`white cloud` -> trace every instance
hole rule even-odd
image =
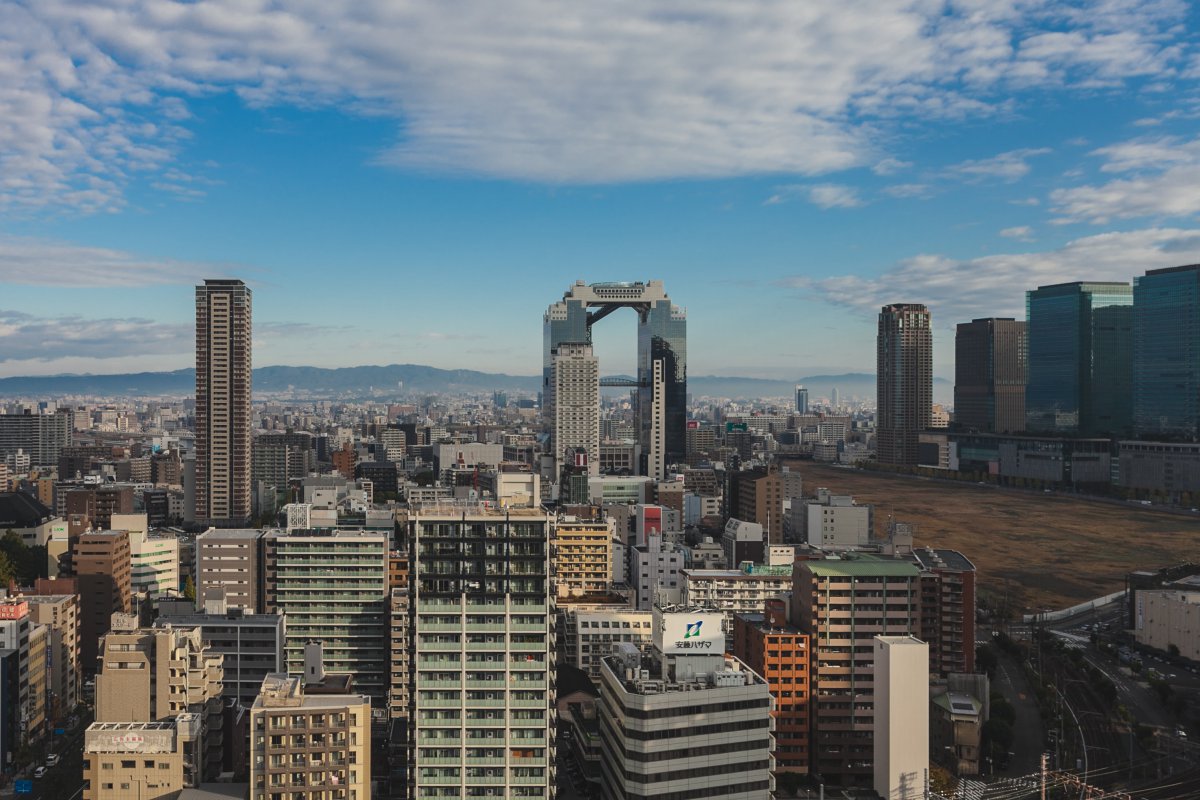
[[[182,261],[146,259],[124,251],[30,238],[0,236],[0,283],[65,287],[141,286],[149,284],[186,284],[228,273],[228,265],[206,264]]]
[[[187,131],[189,98],[231,91],[254,106],[299,105],[396,119],[397,139],[378,159],[400,167],[554,183],[598,183],[667,178],[775,174],[817,175],[865,164],[896,166],[877,151],[893,119],[915,115],[925,119],[985,115],[1013,107],[1003,93],[1018,87],[1086,87],[1117,84],[1129,75],[1171,76],[1183,69],[1186,3],[1096,0],[1064,5],[1032,0],[1010,3],[932,3],[927,0],[813,0],[803,3],[661,0],[563,4],[542,0],[448,3],[381,0],[300,0],[286,4],[245,3],[240,0],[31,0],[5,3],[0,36],[0,207],[34,209],[60,205],[91,211],[119,209],[127,182],[173,163]],[[198,187],[160,181],[176,194],[194,195]]]
[[[1031,226],[1015,226],[1003,229],[999,231],[999,236],[1026,242],[1033,241]]]
[[[872,167],[872,171],[877,175],[884,176],[888,176],[912,167],[914,162],[903,161],[893,158],[885,158]]]
[[[784,283],[830,302],[871,314],[889,301],[920,302],[929,305],[939,325],[944,326],[982,316],[1024,317],[1024,291],[1043,285],[1077,280],[1128,281],[1144,270],[1200,261],[1200,229],[1153,228],[1128,232],[1105,233],[1074,240],[1057,249],[1044,252],[992,255],[962,260],[934,254],[923,254],[910,258],[874,277],[848,275],[817,279],[796,276]]]
[[[1006,152],[985,159],[964,161],[949,168],[949,174],[960,176],[969,182],[977,182],[988,179],[996,179],[1012,183],[1028,174],[1031,168],[1027,160],[1051,152],[1049,148],[1025,148]]]
[[[163,323],[141,318],[107,319],[92,319],[75,316],[53,317],[37,317],[23,312],[0,309],[0,363],[11,361],[54,361],[66,358],[103,360],[146,355],[185,354],[194,349],[194,327],[190,324]]]
[[[897,184],[886,187],[882,189],[883,193],[895,198],[917,198],[924,199],[932,196],[933,192],[932,187],[926,184],[918,183],[910,183],[908,184]]]
[[[1063,223],[1086,221],[1096,224],[1106,224],[1114,219],[1191,217],[1200,214],[1200,194],[1195,190],[1200,177],[1200,139],[1184,140],[1174,137],[1134,139],[1094,150],[1092,154],[1103,159],[1101,172],[1122,173],[1127,176],[1101,184],[1058,189],[1051,193],[1052,208],[1060,215],[1056,222]]]
[[[808,187],[808,197],[809,201],[823,209],[840,208],[852,208],[862,206],[862,201],[853,187],[836,184],[819,184]]]

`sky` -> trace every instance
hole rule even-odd
[[[1148,269],[1200,262],[1200,13],[1184,0],[1009,1],[859,0],[600,0],[596,2],[335,0],[0,0],[0,376],[177,369],[193,364],[194,285],[207,277],[240,277],[254,289],[254,363],[324,366],[409,363],[530,375],[540,371],[542,313],[576,281],[663,280],[672,301],[688,310],[690,373],[780,378],[874,370],[875,315],[885,302],[925,302],[934,314],[935,374],[953,379],[953,325],[981,316],[1024,317],[1024,290],[1067,280],[1131,280]],[[620,312],[597,326],[594,339],[605,373],[632,372],[636,335],[632,312]]]

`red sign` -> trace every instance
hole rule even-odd
[[[20,619],[28,615],[28,603],[24,601],[12,602],[0,604],[0,619],[7,620],[15,620]]]

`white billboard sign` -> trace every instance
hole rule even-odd
[[[724,616],[721,612],[705,611],[661,611],[655,608],[654,621],[654,645],[663,653],[669,655],[723,655],[725,647],[725,637],[722,627]]]

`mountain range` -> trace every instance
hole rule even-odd
[[[294,391],[326,396],[352,397],[378,394],[514,392],[535,393],[540,389],[540,377],[462,370],[446,370],[423,365],[405,364],[401,365],[324,368],[301,366],[266,366],[253,370],[253,384],[256,394],[274,394]],[[194,370],[189,368],[171,371],[100,375],[61,375],[0,378],[0,396],[49,397],[81,395],[120,397],[190,396],[194,391]],[[835,387],[842,399],[869,398],[875,393],[875,375],[867,373],[848,373],[837,375],[813,375],[790,381],[730,376],[691,376],[687,382],[691,395],[735,398],[792,397],[796,383],[807,386],[812,400],[830,396]],[[934,402],[948,402],[952,384],[946,379],[934,378]]]

